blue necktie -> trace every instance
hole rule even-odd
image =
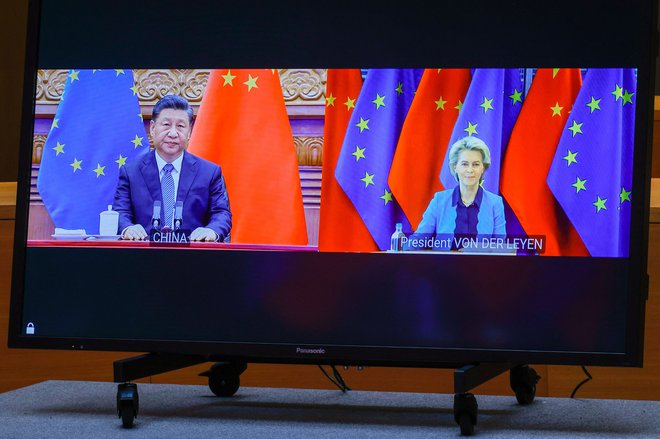
[[[164,216],[164,222],[163,226],[173,228],[173,212],[175,201],[174,180],[172,174],[174,168],[172,164],[168,163],[163,167],[163,175],[161,179],[161,188],[163,200]]]

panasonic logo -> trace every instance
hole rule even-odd
[[[322,348],[316,348],[310,349],[297,347],[296,349],[296,353],[299,354],[325,354],[326,350]]]

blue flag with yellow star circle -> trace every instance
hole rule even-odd
[[[113,69],[99,70],[71,70],[66,81],[61,99],[43,149],[41,164],[38,174],[37,187],[55,227],[67,229],[83,229],[89,234],[99,234],[99,214],[112,204],[119,174],[119,168],[134,160],[136,156],[150,150],[131,70]]]
[[[369,69],[356,104],[350,119],[335,170],[335,178],[355,207],[380,250],[390,249],[390,239],[397,223],[402,223],[404,233],[411,233],[411,226],[390,190],[388,183],[389,174],[401,130],[424,69]]]
[[[589,69],[571,111],[556,151],[547,179],[548,186],[572,223],[591,255],[597,257],[627,257],[629,253],[630,223],[632,191],[632,182],[636,89],[636,77],[633,69]]]
[[[510,135],[522,106],[522,93],[524,89],[520,69],[516,68],[502,69],[485,69],[481,68],[475,70],[464,102],[457,106],[459,113],[446,153],[440,176],[443,186],[447,189],[454,188],[458,183],[450,171],[449,154],[454,143],[467,136],[474,136],[484,141],[489,148],[491,163],[487,171],[484,175],[483,188],[494,193],[499,193],[500,171],[502,161]]]

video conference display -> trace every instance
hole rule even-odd
[[[11,309],[10,342],[13,346],[196,354],[261,361],[396,365],[487,362],[641,365],[646,265],[647,214],[654,37],[651,2],[632,8],[559,2],[551,8],[535,3],[430,3],[391,5],[381,2],[321,3],[307,2],[198,2],[188,5],[162,0],[156,13],[148,3],[116,0],[109,9],[87,1],[36,0],[29,34]]]
[[[325,252],[469,253],[494,255],[628,257],[629,248],[637,71],[630,68],[327,69],[316,120],[322,121],[323,136],[320,199],[314,207],[305,202],[290,117],[278,69],[213,69],[202,83],[203,99],[195,103],[177,93],[165,93],[149,105],[142,104],[132,69],[69,69],[42,151],[35,185],[45,210],[31,204],[28,245],[45,247],[89,245],[113,247],[172,246],[219,250],[248,248],[257,250]]]

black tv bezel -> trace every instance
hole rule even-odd
[[[295,354],[295,345],[283,344],[233,343],[164,340],[61,338],[22,335],[22,318],[29,202],[32,141],[34,118],[34,95],[37,67],[44,41],[40,29],[42,0],[30,0],[21,130],[21,144],[17,195],[9,331],[9,347],[16,348],[152,352],[165,352],[204,355],[255,362],[315,364],[346,364],[393,366],[439,367],[449,364],[485,362],[563,364],[622,366],[642,366],[645,304],[648,291],[647,258],[653,104],[653,93],[655,77],[655,54],[657,50],[657,4],[653,0],[633,5],[630,16],[645,17],[644,26],[639,26],[632,41],[640,43],[635,53],[621,57],[615,66],[638,67],[638,96],[646,97],[637,101],[633,192],[638,195],[633,202],[628,279],[626,352],[620,354],[587,352],[442,349],[354,346],[303,346],[325,348],[326,354],[315,356]],[[544,59],[531,55],[517,65],[533,65],[538,67],[577,66],[578,55],[570,52],[563,57],[559,56],[560,64],[553,63],[559,58],[549,56]],[[388,67],[390,62],[382,56],[387,52],[371,38],[368,43],[377,49],[364,61],[370,67]],[[525,25],[523,34],[531,36],[529,44],[540,44],[546,50],[553,45],[535,32],[534,19]],[[400,55],[396,67],[420,67],[422,57],[408,53]],[[343,58],[333,57],[328,67],[354,67],[355,52]],[[604,51],[586,57],[597,60],[588,66],[608,67]],[[450,55],[449,66],[464,66],[465,56],[453,50]],[[600,2],[586,2],[578,6],[582,16],[592,8],[607,8]],[[253,68],[255,61],[238,55],[236,66]],[[541,8],[512,4],[518,8],[523,8],[528,19]],[[302,65],[322,61],[322,56],[308,54]],[[350,5],[341,3],[333,7],[332,18],[340,16],[341,8]],[[483,66],[494,67],[506,66],[508,60],[504,58]],[[469,6],[441,5],[463,14]],[[73,58],[84,53],[84,45],[73,49]],[[371,3],[366,1],[356,13],[359,17]],[[314,7],[300,8],[302,15],[314,12]],[[340,36],[333,47],[340,47],[347,42]],[[264,53],[267,61],[277,59],[277,54]],[[570,24],[563,23],[567,32],[576,31]],[[300,6],[298,2],[290,1],[283,4]],[[153,28],[153,23],[145,19],[149,29]],[[59,60],[65,66],[70,60]],[[391,10],[383,16],[392,16]],[[412,16],[422,16],[418,11]],[[261,39],[268,37],[264,31]]]

